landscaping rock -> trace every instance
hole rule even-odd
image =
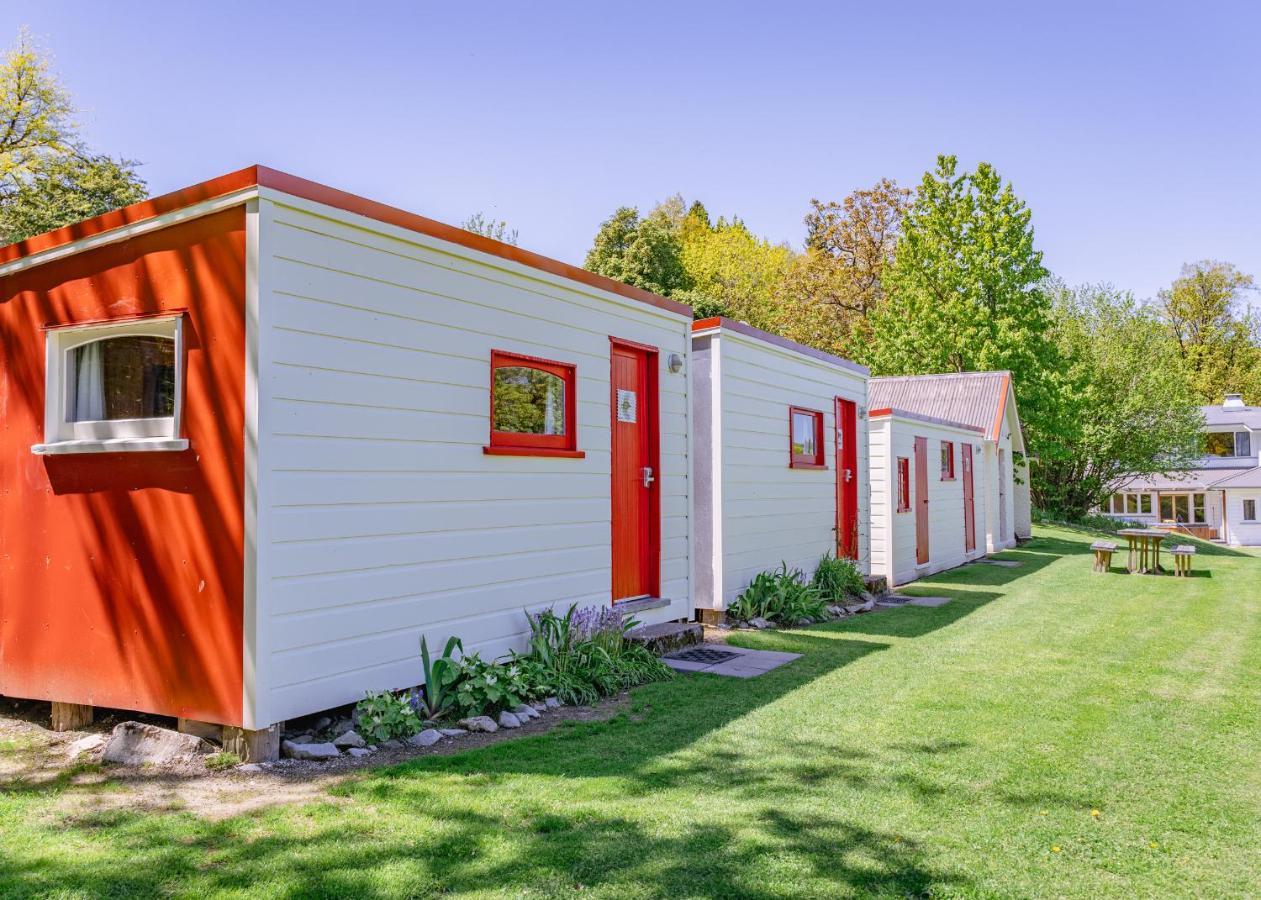
[[[390,739],[385,741],[380,745],[380,749],[385,750],[395,750],[402,749],[405,745],[403,741],[396,739]]]
[[[528,720],[537,719],[541,717],[540,712],[530,705],[524,704],[513,709],[512,712],[518,719],[523,721]]]
[[[211,752],[215,748],[210,743],[196,736],[133,721],[127,721],[116,726],[106,744],[102,757],[104,761],[127,765],[154,764],[166,764],[191,760],[197,756]]]
[[[77,740],[68,745],[66,749],[67,756],[71,759],[75,759],[84,753],[92,753],[99,749],[106,741],[105,736],[100,734],[92,734]]]
[[[687,646],[703,643],[703,627],[699,622],[683,623],[672,622],[653,625],[639,625],[626,633],[626,639],[632,642],[641,644],[646,647],[655,655],[664,655]]]
[[[545,698],[544,702],[548,709],[560,708],[561,704],[558,698],[553,696],[551,697]]]
[[[283,756],[291,759],[320,761],[338,758],[341,754],[339,748],[332,743],[305,743],[301,744],[290,741],[283,741],[281,747]]]
[[[504,711],[499,714],[498,721],[498,726],[511,729],[520,727],[522,724],[521,720],[512,712]]]
[[[469,731],[491,733],[498,730],[498,726],[494,720],[488,716],[477,716],[460,720],[458,724],[463,728]]]
[[[245,774],[257,774],[265,771],[263,766],[258,763],[245,763],[236,767],[236,771]]]
[[[808,626],[814,624],[814,619],[810,617],[803,617],[798,620],[797,625],[800,626]]]
[[[864,601],[864,605],[869,605],[873,606],[877,601],[877,597],[868,591],[865,591],[860,594],[861,599]]]
[[[468,730],[461,728],[442,728],[438,731],[445,737],[457,737],[468,734]]]
[[[530,704],[533,709],[540,713],[544,712],[547,708],[545,703],[540,701]]]
[[[441,740],[442,735],[437,729],[426,729],[408,739],[408,744],[414,747],[426,747],[431,746]]]
[[[836,618],[840,618],[847,614],[845,607],[838,604],[832,604],[827,607],[827,610],[830,615]]]
[[[769,620],[761,617],[754,617],[748,621],[748,625],[759,630],[770,628],[772,624]]]
[[[373,752],[371,750],[364,748],[355,748],[353,747],[348,749],[347,753],[352,757],[359,758],[370,756]]]
[[[330,717],[320,717],[313,726],[316,732],[324,731],[326,729],[333,723]]]
[[[353,748],[365,748],[367,743],[357,732],[350,730],[343,733],[332,742],[334,746],[342,749]]]
[[[287,739],[295,743],[310,743],[315,741],[315,738],[313,734],[309,732],[298,732],[300,733],[291,734]]]

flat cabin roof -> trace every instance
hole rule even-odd
[[[695,321],[692,326],[693,337],[699,337],[725,330],[748,336],[780,348],[785,349],[849,370],[866,377],[870,375],[869,368],[855,362],[765,331],[739,321],[719,316]]]
[[[205,204],[213,207],[208,212],[247,201],[262,189],[272,190],[436,238],[691,318],[690,306],[662,296],[472,232],[261,165],[255,165],[69,225],[0,248],[0,275],[59,259],[117,239],[122,241],[159,217],[170,216],[172,224],[182,220],[177,213]]]

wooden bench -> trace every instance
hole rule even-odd
[[[1178,577],[1189,577],[1191,569],[1191,563],[1196,551],[1196,547],[1189,545],[1179,545],[1172,548],[1169,552],[1173,559],[1174,563],[1174,575]]]
[[[1117,544],[1112,542],[1104,541],[1097,541],[1091,544],[1092,551],[1094,551],[1094,563],[1093,570],[1096,572],[1109,572],[1111,565],[1112,554],[1117,550]]]

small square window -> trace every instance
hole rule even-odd
[[[954,443],[950,441],[941,441],[941,480],[946,481],[955,480],[955,466]]]
[[[825,468],[823,429],[823,412],[790,406],[790,466],[794,468]]]
[[[164,316],[79,326],[72,325],[49,328],[46,338],[45,442],[31,448],[39,454],[188,449],[188,441],[179,437],[184,375],[182,316]]]
[[[910,465],[909,458],[903,457],[897,457],[897,464],[898,491],[897,500],[897,512],[908,512],[910,508]]]
[[[494,350],[491,354],[490,415],[490,444],[483,449],[487,454],[495,454],[581,457],[586,454],[576,449],[576,367],[571,364]]]
[[[1254,499],[1243,499],[1243,520],[1252,522],[1257,520],[1257,501]]]

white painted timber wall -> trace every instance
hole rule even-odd
[[[1244,519],[1244,499],[1252,499],[1257,512],[1261,516],[1261,489],[1229,489],[1224,492],[1227,528],[1225,538],[1231,546],[1261,546],[1261,519],[1249,521]]]
[[[638,615],[646,623],[689,617],[689,380],[664,368],[670,353],[689,354],[690,318],[437,239],[269,190],[260,199],[258,269],[257,593],[255,631],[253,707],[245,716],[253,728],[359,699],[368,691],[413,686],[422,680],[417,645],[422,634],[439,653],[449,634],[461,636],[465,650],[491,658],[524,645],[526,608],[611,603],[610,335],[660,348],[661,587],[670,605]],[[583,459],[483,455],[489,436],[490,350],[500,349],[577,364],[578,443]]]
[[[867,378],[861,373],[727,328],[695,338],[693,366],[708,366],[693,379],[704,388],[696,393],[697,434],[709,436],[705,446],[697,446],[697,468],[708,473],[697,481],[708,488],[707,497],[697,497],[697,607],[724,610],[759,572],[777,568],[783,562],[811,577],[821,556],[836,549],[835,397],[854,401],[861,410],[867,403]],[[825,469],[790,468],[788,427],[790,405],[824,412]],[[857,420],[859,568],[865,573],[870,572],[867,422],[861,414]]]
[[[872,573],[885,576],[892,585],[905,583],[935,572],[952,568],[984,555],[986,547],[989,487],[983,475],[983,436],[975,431],[896,415],[874,418],[869,424],[873,473],[871,493],[872,515]],[[917,566],[915,510],[916,498],[914,438],[927,438],[927,468],[929,499],[929,563]],[[976,550],[969,555],[965,550],[961,445],[967,443],[973,446]],[[910,510],[897,512],[897,458],[907,458],[910,468]],[[955,480],[941,480],[941,441],[955,442]]]

